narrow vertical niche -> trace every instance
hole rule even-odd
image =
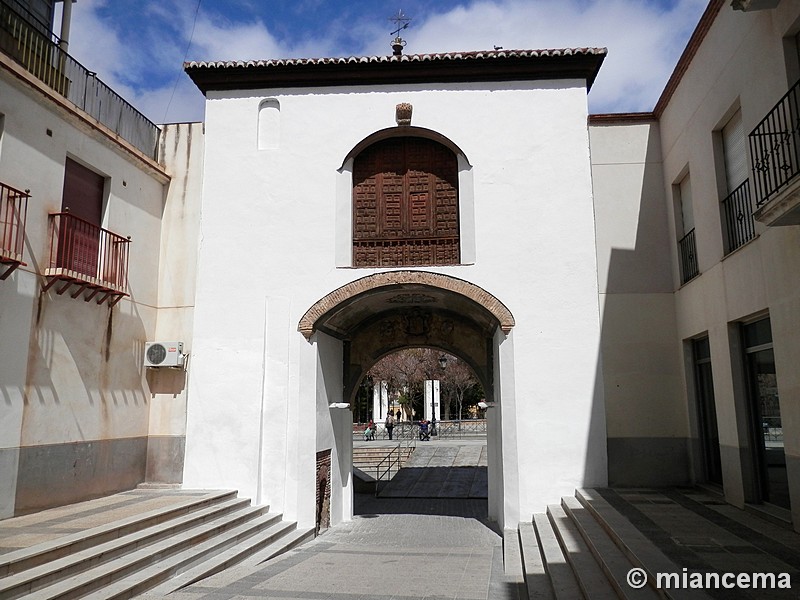
[[[280,133],[280,105],[277,99],[265,99],[259,104],[258,127],[258,150],[275,149],[279,147]]]

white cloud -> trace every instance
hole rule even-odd
[[[608,47],[608,54],[589,97],[591,111],[596,112],[646,111],[652,109],[705,5],[707,0],[681,0],[666,11],[655,5],[635,0],[606,0],[601,2],[580,0],[544,0],[533,2],[522,0],[507,0],[502,2],[478,2],[432,18],[407,34],[409,52],[437,52],[459,50],[490,49],[496,45],[509,49],[535,49],[577,47]]]
[[[480,0],[416,20],[402,35],[408,40],[407,52],[416,53],[487,49],[496,45],[511,48],[607,47],[609,52],[589,97],[591,112],[651,111],[705,5],[707,0],[538,0]],[[154,121],[189,121],[202,119],[202,97],[181,69],[194,17],[195,3],[166,0],[144,4],[135,37],[124,28],[114,27],[100,15],[108,0],[81,0],[74,10],[71,53]],[[222,19],[201,10],[195,26],[189,60],[238,60],[283,57],[317,57],[338,54],[388,54],[390,50],[385,24],[365,19],[328,23],[322,36],[310,31],[297,31],[293,39],[279,39],[259,17],[243,23]],[[362,48],[341,50],[337,44],[344,38],[357,39]]]

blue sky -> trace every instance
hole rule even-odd
[[[389,18],[400,10],[413,20],[403,34],[407,54],[491,49],[495,45],[510,49],[532,49],[578,47],[608,47],[609,53],[589,97],[590,112],[651,111],[690,35],[707,4],[707,0],[405,0],[391,3],[380,0],[226,0],[199,0],[181,0],[80,0],[73,7],[70,53],[155,122],[199,121],[203,119],[203,98],[182,70],[183,60],[228,60],[389,54],[392,26]]]

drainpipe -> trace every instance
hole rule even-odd
[[[73,0],[63,0],[63,6],[60,37],[60,48],[64,53],[68,53],[69,40],[71,17]]]

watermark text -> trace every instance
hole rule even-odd
[[[693,572],[685,568],[681,572],[663,573],[656,573],[653,583],[657,589],[791,589],[791,576],[787,573],[737,573]],[[627,574],[627,582],[630,587],[638,589],[646,586],[650,578],[645,570],[641,568],[633,568]]]

